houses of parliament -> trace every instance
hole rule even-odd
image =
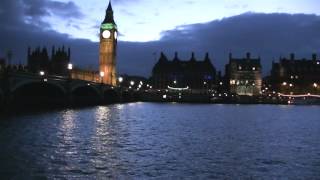
[[[166,54],[162,53],[153,68],[151,77],[143,84],[148,84],[155,89],[159,90],[174,89],[211,90],[216,90],[220,92],[225,92],[241,96],[258,96],[267,90],[274,92],[279,92],[287,94],[300,94],[307,93],[320,94],[320,61],[315,53],[312,55],[312,59],[296,59],[293,53],[289,58],[280,58],[278,63],[273,62],[271,72],[269,76],[262,78],[262,66],[260,57],[254,57],[248,52],[245,57],[236,58],[230,53],[229,58],[229,62],[225,67],[225,75],[223,76],[217,72],[211,61],[208,53],[204,55],[202,60],[197,60],[193,52],[189,60],[182,60],[178,57],[178,53],[175,53],[174,58],[170,60]],[[27,71],[31,73],[37,73],[41,72],[47,75],[54,75],[68,77],[72,79],[89,81],[113,86],[117,86],[116,65],[118,29],[114,17],[111,2],[109,2],[104,19],[101,23],[99,37],[100,41],[99,52],[99,69],[94,71],[90,70],[82,69],[71,64],[71,52],[70,48],[63,47],[42,48],[38,47],[34,49],[28,47],[27,63]],[[0,72],[6,67],[4,59],[0,59]],[[131,81],[127,78],[123,80],[128,83],[128,88],[132,86],[130,86]],[[24,69],[21,65],[15,69]]]
[[[118,34],[117,27],[114,19],[112,6],[110,1],[105,16],[105,17],[100,27],[100,37],[99,60],[99,71],[94,71],[82,69],[75,67],[71,64],[71,52],[70,48],[66,49],[64,46],[59,48],[52,47],[51,54],[50,58],[48,50],[46,47],[42,48],[39,47],[34,50],[30,48],[28,50],[28,63],[27,67],[28,71],[34,73],[38,73],[42,71],[48,74],[64,76],[69,76],[73,79],[85,80],[86,81],[97,82],[113,86],[116,86],[117,81],[116,74],[116,61],[117,39]]]

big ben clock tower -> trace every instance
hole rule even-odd
[[[117,28],[116,24],[114,20],[112,6],[110,1],[107,9],[105,18],[101,25],[100,30],[100,44],[99,59],[100,73],[102,77],[102,83],[114,86],[116,86],[116,59],[117,37]]]

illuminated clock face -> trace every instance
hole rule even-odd
[[[114,38],[117,39],[118,35],[116,31],[114,33]]]
[[[103,30],[102,37],[105,38],[110,38],[111,34],[110,31],[106,30],[104,32]]]

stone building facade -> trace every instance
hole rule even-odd
[[[260,61],[260,58],[252,58],[249,52],[246,56],[245,58],[233,58],[231,53],[229,56],[229,64],[226,65],[226,73],[225,78],[226,82],[225,82],[229,92],[233,94],[236,94],[242,96],[256,96],[260,95],[261,91],[262,83],[262,77],[261,73],[262,69]]]
[[[158,61],[153,68],[151,80],[152,84],[155,89],[179,88],[198,89],[209,89],[213,87],[215,83],[216,69],[212,64],[208,52],[205,57],[203,61],[197,61],[193,52],[190,60],[184,61],[180,60],[176,52],[174,59],[170,61],[164,53],[161,53],[160,57]]]
[[[278,92],[286,94],[300,94],[313,93],[320,94],[320,88],[319,90],[320,80],[320,60],[318,59],[316,54],[313,54],[311,59],[297,59],[294,54],[291,54],[290,57],[291,58],[281,57],[280,58],[279,62],[273,62],[272,67],[270,79],[270,83],[273,89]]]

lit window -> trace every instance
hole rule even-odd
[[[234,80],[230,80],[230,84],[233,85],[237,84],[236,83],[236,81]]]
[[[240,70],[242,70],[242,67],[240,66],[237,68]]]

